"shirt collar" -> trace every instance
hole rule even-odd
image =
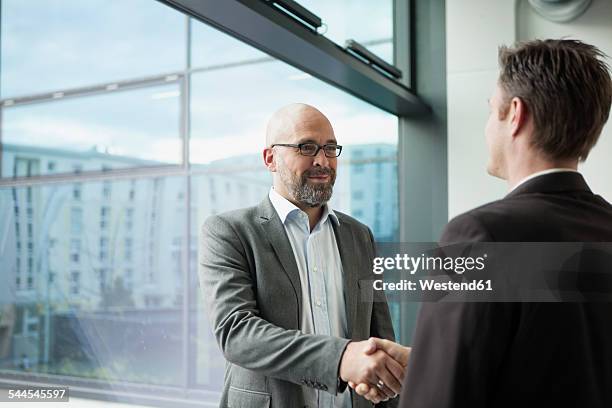
[[[549,169],[533,173],[519,181],[509,192],[510,193],[517,189],[518,187],[522,185],[528,181],[540,176],[548,174],[563,172],[571,172],[578,173],[578,171],[574,169],[566,168],[551,168],[553,169]]]
[[[277,192],[276,192],[272,186],[269,193],[269,198],[282,223],[285,224],[288,218],[294,214],[302,214],[306,215],[307,214]],[[339,220],[337,216],[328,204],[323,205],[323,212],[319,224],[323,224],[329,218],[333,220],[339,226]]]

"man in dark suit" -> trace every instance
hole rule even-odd
[[[475,242],[612,242],[612,205],[591,191],[577,168],[579,162],[585,160],[597,140],[608,117],[612,98],[612,86],[609,70],[597,48],[578,41],[566,40],[546,40],[520,44],[513,48],[500,47],[499,57],[501,70],[497,86],[490,101],[490,114],[485,131],[489,152],[488,172],[507,181],[510,191],[506,197],[456,217],[446,227],[440,240],[444,243]],[[507,407],[530,406],[579,407],[612,407],[612,305],[605,303],[569,303],[425,303],[420,311],[406,380],[400,402],[402,407]]]
[[[488,173],[507,181],[510,192],[503,199],[487,204],[454,218],[443,230],[441,243],[490,242],[612,242],[612,205],[592,192],[577,169],[578,163],[585,160],[596,142],[609,115],[612,96],[612,85],[608,66],[603,61],[604,56],[596,47],[574,40],[547,40],[524,43],[511,48],[500,47],[500,77],[490,101],[490,114],[485,131],[489,154]],[[601,302],[546,303],[441,303],[422,303],[400,401],[400,407],[420,408],[471,407],[612,407],[612,304]],[[402,348],[390,342],[377,341],[379,348],[398,353]],[[612,273],[612,266],[608,260],[605,267],[607,274]]]

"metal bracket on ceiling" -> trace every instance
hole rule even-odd
[[[592,0],[529,0],[529,3],[536,12],[546,19],[553,22],[564,23],[572,21],[580,16],[588,9],[592,2]]]

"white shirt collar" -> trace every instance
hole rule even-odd
[[[303,214],[307,216],[305,212],[300,209],[284,197],[275,191],[272,186],[269,193],[269,198],[283,224],[285,224],[286,221],[291,214]],[[339,220],[337,216],[328,204],[323,205],[323,212],[319,223],[322,224],[326,221],[329,216],[338,226]]]
[[[519,181],[510,191],[511,192],[515,190],[521,185],[525,183],[530,180],[540,176],[554,173],[565,172],[571,172],[578,173],[578,171],[574,169],[566,168],[551,168],[553,169],[549,169],[533,173]]]

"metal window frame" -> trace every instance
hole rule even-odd
[[[405,72],[410,73],[405,78],[431,108],[430,113],[416,118],[399,117],[398,166],[400,242],[436,242],[448,218],[447,125],[446,56],[445,1],[417,0],[395,0],[395,35],[396,65]],[[419,303],[402,302],[400,306],[400,341],[404,344],[411,344]],[[410,21],[409,27],[400,24],[401,21]]]
[[[297,22],[292,18],[278,11],[262,0],[157,0],[229,34],[234,37],[330,84],[397,116],[418,117],[427,114],[430,108],[405,84],[391,79],[347,52],[341,47],[325,37]]]
[[[105,381],[87,380],[70,377],[51,376],[0,372],[0,388],[18,384],[41,385],[60,382],[70,386],[74,397],[89,397],[111,401],[123,401],[167,407],[202,405],[202,399],[216,393],[197,388],[195,367],[193,363],[194,345],[189,336],[194,333],[190,316],[195,292],[189,285],[191,281],[189,252],[192,244],[191,207],[191,184],[194,176],[209,172],[190,165],[188,139],[190,128],[189,92],[191,75],[201,70],[191,67],[191,16],[233,36],[328,83],[399,117],[398,169],[400,217],[400,236],[403,241],[407,237],[409,221],[416,214],[409,214],[405,209],[410,202],[405,175],[410,168],[406,160],[415,158],[407,154],[409,130],[405,125],[409,118],[428,118],[431,110],[423,100],[414,93],[417,88],[415,54],[411,52],[414,41],[412,3],[417,0],[394,0],[394,49],[396,63],[404,73],[402,84],[393,80],[348,54],[340,47],[323,36],[315,35],[289,18],[277,12],[259,0],[157,0],[187,13],[186,20],[187,52],[184,70],[177,72],[181,91],[180,136],[183,140],[182,163],[178,165],[169,165],[72,174],[45,175],[36,177],[5,179],[0,180],[0,187],[20,187],[110,179],[114,180],[165,177],[183,177],[186,184],[186,213],[185,242],[182,248],[183,282],[183,375],[177,387],[121,383],[112,385]],[[80,89],[73,96],[103,92],[99,89]],[[430,156],[422,156],[418,163],[430,160]],[[1,133],[3,107],[0,106],[0,128]],[[400,327],[401,339],[408,338]],[[18,103],[37,103],[32,100],[23,100]],[[2,14],[2,0],[0,0],[0,22]],[[244,25],[244,18],[254,18]],[[139,86],[147,86],[151,82],[145,81]],[[2,146],[0,133],[0,161]],[[149,80],[160,81],[161,77]],[[43,99],[49,95],[38,95]],[[208,15],[200,14],[207,10]],[[402,309],[402,321],[405,314]]]

